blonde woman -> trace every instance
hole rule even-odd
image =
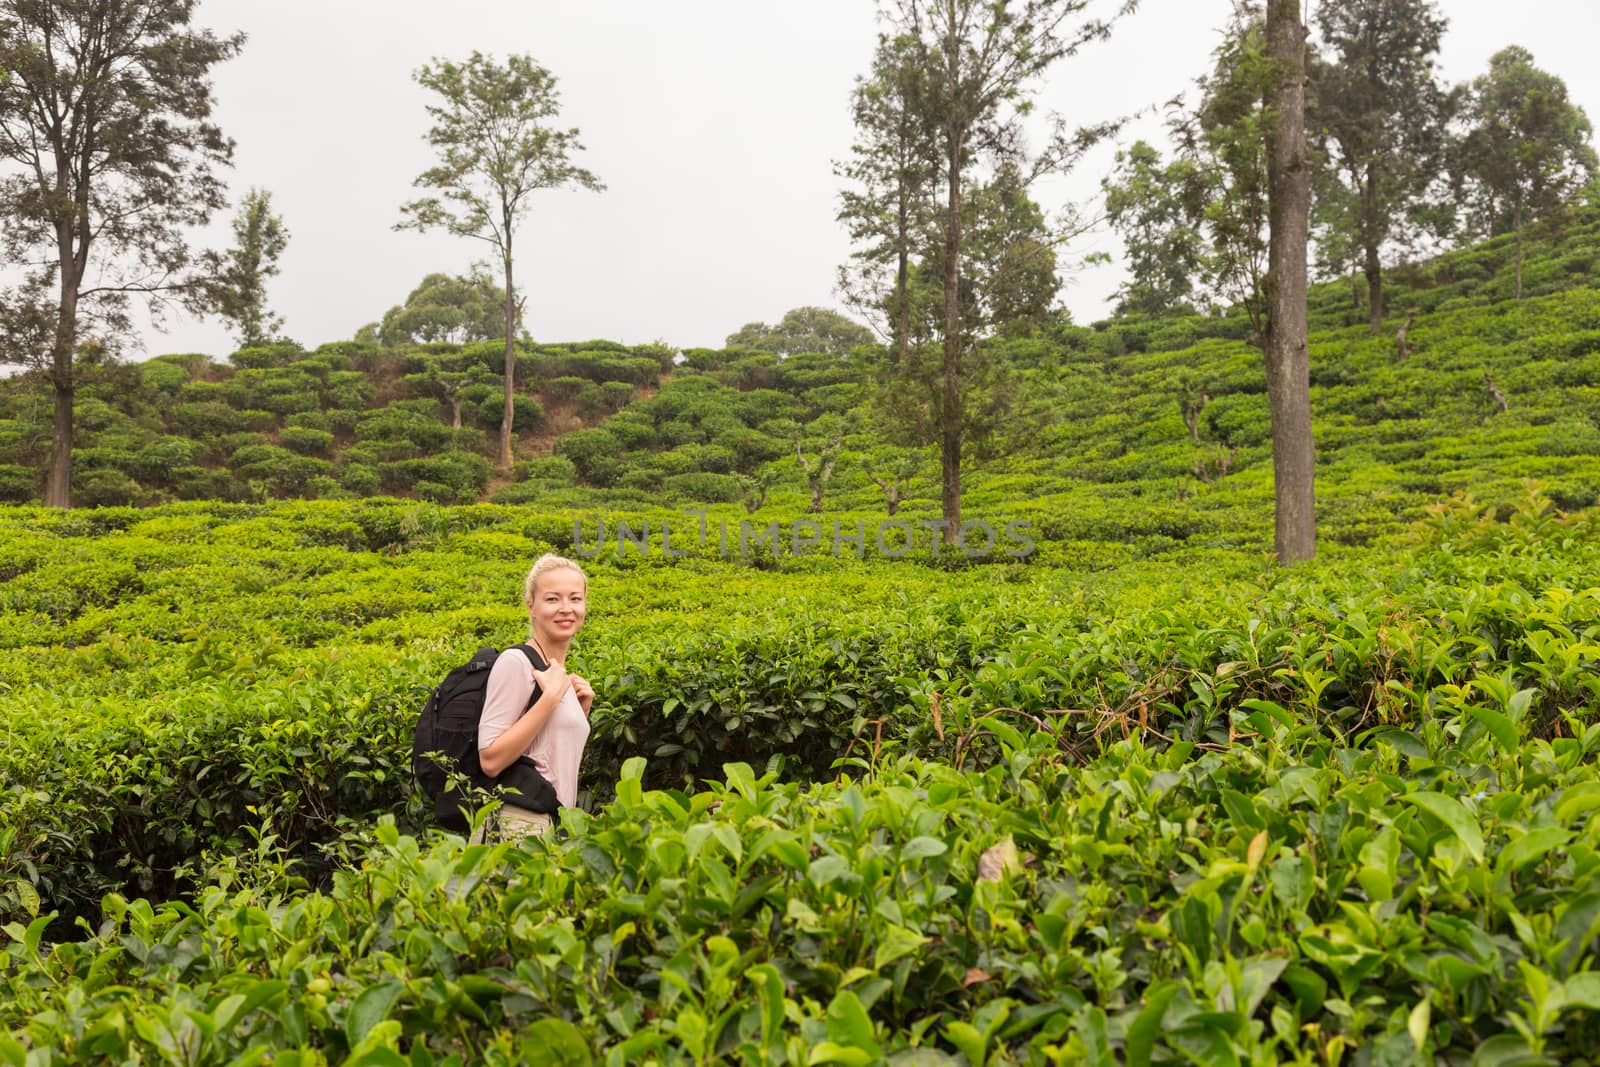
[[[524,590],[530,621],[529,645],[510,648],[493,663],[478,732],[479,762],[484,773],[495,778],[525,755],[554,789],[560,805],[570,807],[576,803],[579,766],[590,729],[588,716],[595,696],[589,682],[565,668],[570,644],[586,619],[586,577],[575,561],[549,553],[536,561],[526,578]],[[506,803],[498,813],[502,839],[512,840],[549,831],[553,817]]]

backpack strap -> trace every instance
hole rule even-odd
[[[548,669],[548,664],[538,650],[528,643],[521,643],[510,647],[506,651],[518,650],[522,652],[529,660],[535,670],[543,670]],[[542,687],[536,682],[524,709],[524,713],[535,704],[542,693]]]

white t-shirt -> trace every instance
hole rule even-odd
[[[540,773],[553,787],[562,806],[571,807],[576,803],[579,766],[591,726],[570,684],[540,730],[523,753],[532,759]],[[478,744],[480,750],[489,746],[521,717],[527,707],[535,686],[532,662],[521,649],[510,649],[496,660],[488,680],[485,704],[479,725]]]

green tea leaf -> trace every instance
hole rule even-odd
[[[919,949],[928,939],[924,936],[898,925],[889,925],[885,931],[879,935],[877,947],[874,956],[874,968],[881,969],[887,964]]]
[[[538,1020],[524,1030],[521,1046],[524,1062],[546,1064],[556,1067],[588,1067],[593,1061],[592,1051],[582,1031],[568,1020],[546,1017]]]
[[[838,992],[830,1003],[827,1013],[827,1026],[830,1039],[846,1047],[865,1053],[870,1061],[881,1055],[881,1047],[876,1040],[871,1020],[856,994],[846,988]]]
[[[1146,991],[1145,1004],[1128,1027],[1125,1043],[1125,1052],[1129,1067],[1149,1067],[1156,1038],[1160,1033],[1168,1006],[1182,988],[1181,982],[1173,980],[1167,980],[1151,985]]]
[[[1565,993],[1566,1007],[1576,1007],[1592,1010],[1600,1011],[1600,971],[1583,971],[1568,978],[1564,985]]]
[[[941,840],[927,836],[920,836],[910,839],[900,850],[900,857],[902,861],[910,861],[944,854],[948,850],[948,846]]]
[[[1495,867],[1497,872],[1514,871],[1538,860],[1551,850],[1566,844],[1571,837],[1571,831],[1560,827],[1541,827],[1528,832],[1502,849],[1496,858]]]
[[[1492,709],[1474,705],[1468,705],[1465,710],[1471,717],[1484,725],[1495,740],[1503,752],[1510,754],[1518,751],[1521,741],[1517,727],[1510,717]]]
[[[1481,830],[1476,820],[1459,801],[1442,793],[1425,791],[1405,794],[1401,799],[1420,808],[1439,820],[1460,840],[1474,860],[1482,863],[1484,855],[1484,843]]]
[[[348,1043],[351,1048],[359,1046],[368,1033],[380,1022],[386,1019],[393,1004],[404,991],[404,986],[396,981],[388,981],[367,988],[359,995],[351,1006],[345,1018],[345,1030]]]

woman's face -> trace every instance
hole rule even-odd
[[[567,643],[583,624],[586,612],[586,582],[577,571],[562,566],[541,574],[536,581],[530,614],[535,630],[543,639],[562,644]]]

